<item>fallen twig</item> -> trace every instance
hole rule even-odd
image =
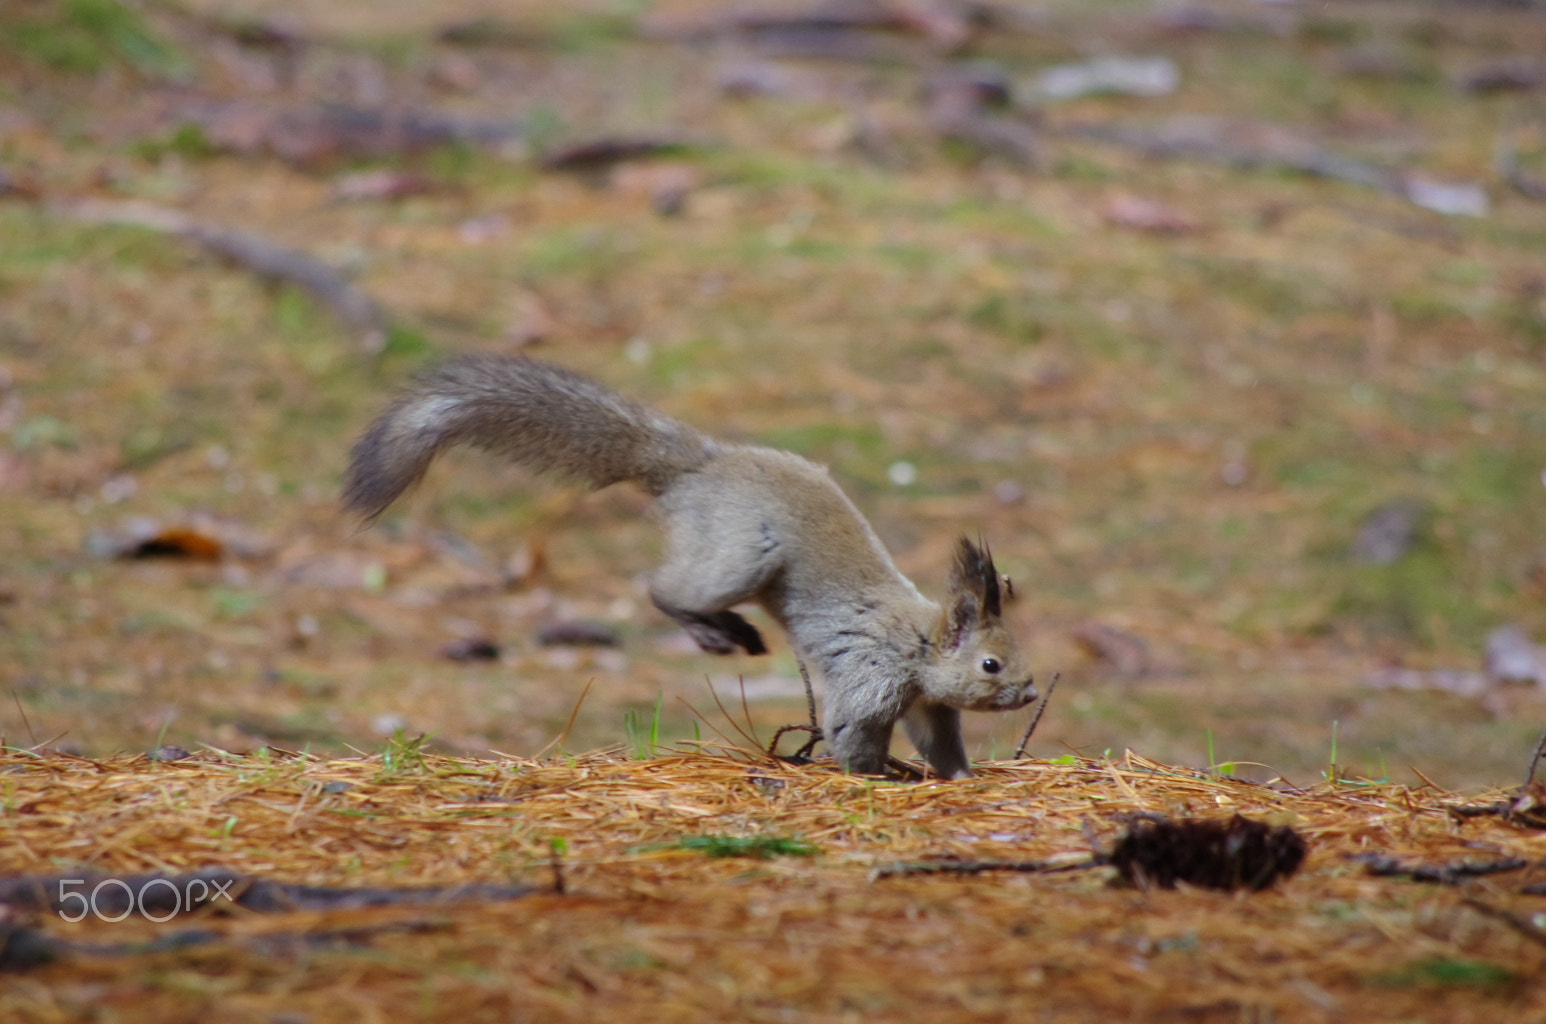
[[[1349,854],[1349,860],[1364,864],[1367,874],[1379,877],[1404,877],[1414,881],[1429,882],[1448,885],[1459,885],[1469,880],[1489,875],[1517,871],[1531,866],[1533,862],[1525,858],[1509,857],[1486,861],[1454,861],[1444,864],[1410,864],[1381,853]]]
[[[1528,790],[1534,781],[1539,764],[1546,753],[1546,732],[1543,733],[1535,748],[1526,777],[1521,790]]]
[[[1491,905],[1474,898],[1467,898],[1463,901],[1466,906],[1488,917],[1500,922],[1525,938],[1540,945],[1546,946],[1546,931],[1534,924],[1534,916],[1528,918]]]
[[[1054,675],[1048,686],[1047,692],[1042,699],[1017,748],[1014,757],[1020,759],[1025,757],[1028,744],[1042,717],[1060,679],[1060,673]]]
[[[871,881],[888,878],[935,874],[972,875],[989,872],[1048,873],[1082,870],[1109,865],[1109,858],[1096,854],[1082,860],[1072,860],[1057,858],[1023,861],[983,859],[977,860],[944,859],[936,861],[905,861],[875,866],[871,873]]]
[[[1145,126],[1085,122],[1059,128],[1062,135],[1115,146],[1153,157],[1198,159],[1235,168],[1255,170],[1276,168],[1373,188],[1402,197],[1416,206],[1448,214],[1482,215],[1486,208],[1486,193],[1474,184],[1444,184],[1335,153],[1305,140],[1290,137],[1286,131],[1270,124],[1225,125],[1206,118],[1185,117]],[[1222,137],[1229,131],[1256,136],[1239,141]]]
[[[351,283],[339,270],[306,253],[281,245],[255,233],[201,222],[177,210],[148,203],[80,200],[50,204],[52,209],[85,223],[127,225],[191,239],[207,250],[263,278],[296,285],[333,311],[346,325],[365,334],[367,347],[376,350],[384,343],[391,319],[384,307],[363,290]]]
[[[606,169],[618,163],[678,153],[688,148],[688,144],[679,139],[644,137],[603,137],[557,148],[545,154],[538,162],[543,169],[553,171],[588,172]]]

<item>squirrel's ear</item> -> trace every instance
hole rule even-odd
[[[973,543],[970,539],[963,537],[958,542],[956,556],[950,578],[950,587],[952,602],[961,593],[970,593],[977,598],[983,616],[991,618],[1001,615],[1002,597],[999,577],[986,543]]]
[[[952,594],[935,630],[934,644],[940,651],[954,651],[961,647],[967,635],[981,626],[983,620],[981,606],[976,596],[969,592],[960,592]]]
[[[964,537],[959,541],[949,583],[950,592],[947,605],[937,629],[936,642],[941,649],[950,650],[958,648],[967,634],[1001,615],[1001,594],[999,578],[986,545],[978,545]]]

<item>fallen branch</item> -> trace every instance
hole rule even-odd
[[[905,861],[875,866],[871,873],[871,881],[888,878],[935,874],[972,875],[990,872],[1039,873],[1065,872],[1107,866],[1110,860],[1099,854],[1082,860],[1052,859],[1021,861],[984,859],[977,860],[944,859],[936,861]]]
[[[1149,127],[1103,123],[1081,123],[1064,126],[1058,130],[1064,136],[1120,147],[1149,157],[1197,159],[1238,169],[1285,169],[1306,175],[1374,188],[1401,197],[1420,207],[1448,214],[1482,215],[1486,208],[1486,196],[1479,186],[1468,184],[1444,184],[1335,153],[1307,141],[1290,137],[1283,128],[1257,124],[1229,126],[1204,117],[1179,117]],[[1259,137],[1238,141],[1221,137],[1231,126]]]
[[[1444,864],[1410,864],[1381,853],[1349,854],[1349,860],[1363,864],[1367,873],[1379,877],[1403,877],[1415,881],[1449,885],[1459,885],[1475,878],[1521,870],[1530,866],[1533,862],[1525,858],[1509,857],[1486,861],[1454,861]]]
[[[365,335],[367,349],[378,350],[384,343],[392,319],[383,306],[330,265],[306,253],[281,245],[255,233],[203,223],[177,210],[148,203],[80,200],[49,204],[53,210],[85,223],[133,226],[189,239],[212,253],[267,280],[295,285],[329,308],[343,323]]]

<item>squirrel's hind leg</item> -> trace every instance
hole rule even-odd
[[[732,654],[738,647],[753,655],[763,654],[768,651],[759,631],[736,612],[725,610],[709,613],[694,612],[669,606],[663,603],[658,595],[652,595],[652,599],[658,608],[680,624],[705,652],[717,654]]]
[[[738,648],[755,655],[768,651],[759,631],[731,607],[756,598],[782,567],[776,545],[762,544],[762,531],[733,520],[728,522],[707,517],[685,516],[668,520],[667,559],[652,575],[649,586],[650,598],[659,609],[682,625],[704,651],[719,654],[731,654]]]

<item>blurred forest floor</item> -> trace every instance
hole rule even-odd
[[[1044,679],[1063,678],[1031,753],[1143,756],[1307,783],[1327,769],[1456,787],[1515,781],[1546,714],[1546,289],[1546,10],[1527,4],[768,3],[290,2],[19,0],[0,9],[0,686],[4,741],[98,754],[175,744],[345,752],[424,732],[436,752],[534,755],[561,734],[586,683],[595,682],[562,746],[574,751],[647,738],[656,711],[661,744],[730,729],[707,686],[768,733],[805,713],[793,658],[711,660],[650,607],[641,584],[659,546],[644,497],[623,489],[585,496],[480,456],[458,454],[368,532],[341,518],[335,492],[351,441],[416,366],[455,350],[527,351],[585,370],[714,434],[786,447],[827,464],[925,593],[939,594],[955,536],[982,532],[1021,596],[1011,613]],[[970,715],[975,757],[1008,757],[1026,717]]]

